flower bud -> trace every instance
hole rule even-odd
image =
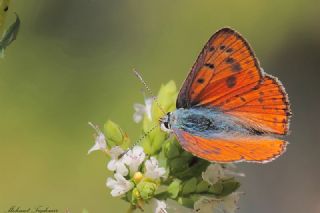
[[[154,194],[157,188],[157,185],[155,183],[151,182],[142,181],[144,182],[140,182],[137,186],[138,191],[139,190],[140,195],[143,200],[147,200],[153,197]]]
[[[127,137],[122,130],[117,124],[110,120],[109,120],[105,123],[104,127],[104,131],[105,130],[108,141],[111,145],[122,145],[124,141]]]
[[[137,184],[142,180],[143,176],[144,175],[140,172],[136,172],[133,177],[134,182]]]

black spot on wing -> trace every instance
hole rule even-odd
[[[228,77],[226,81],[228,88],[232,88],[233,87],[236,85],[236,77],[232,76],[231,76],[229,77]]]
[[[240,64],[238,62],[233,64],[232,63],[231,69],[232,67],[232,71],[237,72],[241,71],[241,69],[242,69]]]
[[[214,64],[210,63],[206,63],[205,66],[211,69],[214,69]]]
[[[204,79],[202,78],[200,78],[196,81],[201,84],[204,83]]]

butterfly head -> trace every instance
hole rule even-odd
[[[160,121],[160,126],[161,130],[163,130],[165,132],[172,132],[171,126],[172,118],[172,112],[168,112],[167,114],[160,118],[159,123]]]

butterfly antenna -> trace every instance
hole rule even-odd
[[[160,110],[162,111],[163,115],[167,114],[166,113],[165,111],[158,101],[156,95],[155,97],[152,91],[147,84],[143,79],[139,72],[134,69],[133,70],[133,71],[136,76],[142,83],[148,92],[151,96],[152,98],[155,102]]]
[[[130,148],[128,148],[125,152],[121,154],[119,158],[121,158],[123,156],[130,150],[135,146],[137,145],[144,139],[154,130],[158,127],[159,127],[159,124],[157,124],[154,126],[146,132],[141,136],[140,137],[136,142],[132,144]]]

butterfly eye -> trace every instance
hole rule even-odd
[[[162,131],[167,132],[172,132],[172,129],[171,131],[170,126],[168,122],[165,122],[161,123],[160,127]]]

